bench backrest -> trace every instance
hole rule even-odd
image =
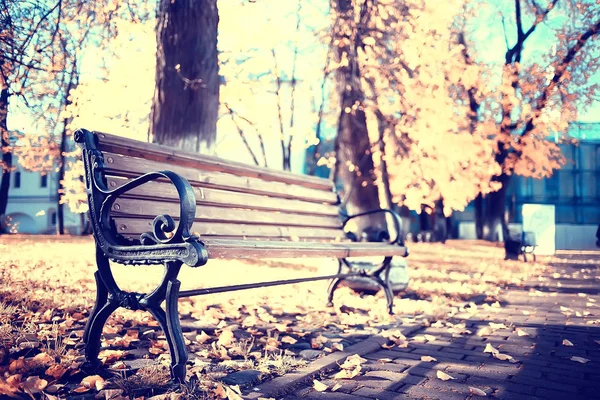
[[[207,238],[217,238],[304,241],[338,241],[346,239],[338,212],[338,198],[330,180],[316,177],[294,174],[186,152],[180,150],[97,132],[98,148],[103,154],[106,168],[105,175],[109,189],[117,188],[130,179],[152,171],[170,170],[186,178],[193,187],[197,202],[196,219],[191,231]],[[112,214],[118,233],[126,237],[135,237],[144,232],[151,230],[153,217],[160,214],[169,214],[176,219],[179,211],[177,191],[167,181],[148,183],[133,190],[115,202],[112,208]]]

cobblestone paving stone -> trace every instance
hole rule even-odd
[[[465,324],[466,333],[458,334],[451,331],[445,322],[421,329],[410,335],[408,348],[376,349],[362,356],[367,359],[360,376],[347,380],[333,380],[335,371],[319,380],[331,388],[338,382],[341,386],[337,391],[316,392],[311,386],[300,387],[284,399],[343,399],[347,400],[370,399],[384,400],[410,398],[429,399],[457,399],[478,398],[469,388],[481,389],[491,398],[514,399],[591,399],[600,397],[600,252],[586,254],[568,253],[554,258],[544,275],[519,287],[506,287],[499,296],[499,306],[479,305],[476,310],[461,312],[448,322],[455,324]],[[489,343],[502,354],[510,355],[516,362],[502,361],[483,351]],[[443,371],[455,379],[444,381],[437,377],[437,371]],[[435,339],[424,343],[413,340],[424,335],[433,335]],[[421,361],[422,355],[437,358],[436,362]],[[581,357],[585,363],[577,362],[570,357]]]

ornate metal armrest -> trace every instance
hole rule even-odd
[[[343,222],[343,227],[352,219],[378,213],[389,213],[393,217],[396,233],[396,237],[392,240],[387,240],[391,244],[395,244],[403,246],[404,244],[401,233],[402,224],[400,216],[394,211],[390,209],[376,209],[346,217]]]
[[[104,176],[104,159],[102,153],[96,148],[97,140],[95,133],[80,129],[75,135],[75,140],[82,147],[86,176],[90,217],[96,241],[107,257],[117,262],[127,264],[161,264],[167,261],[178,260],[192,267],[204,265],[208,259],[207,251],[198,237],[189,233],[195,217],[196,201],[192,187],[186,179],[171,171],[152,172],[136,178],[113,190],[107,188]],[[131,190],[147,183],[164,177],[174,185],[178,193],[180,202],[180,217],[178,225],[171,216],[164,214],[154,218],[152,232],[143,233],[140,237],[139,244],[128,244],[119,238],[110,221],[110,211],[117,198]]]

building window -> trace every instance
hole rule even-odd
[[[41,186],[42,188],[46,188],[48,184],[48,176],[46,175],[42,175],[41,178]]]
[[[20,188],[21,186],[21,173],[20,171],[16,171],[14,175],[14,188]]]
[[[57,221],[57,213],[54,211],[52,211],[51,216],[51,225],[54,226],[56,225]]]
[[[559,173],[558,171],[554,171],[553,175],[549,178],[545,178],[545,188],[546,196],[549,198],[555,198],[559,197],[560,185],[559,177]]]

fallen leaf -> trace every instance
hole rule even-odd
[[[297,343],[297,340],[294,338],[290,336],[285,336],[281,338],[281,341],[282,343],[293,344]]]
[[[340,365],[340,368],[345,369],[352,369],[368,361],[356,354],[353,355],[349,356],[348,356],[342,365]]]
[[[127,351],[118,350],[114,350],[106,349],[108,350],[103,350],[99,353],[98,357],[102,362],[104,364],[110,364],[114,362],[119,360],[127,355]]]
[[[217,343],[217,346],[221,346],[226,347],[230,345],[234,339],[234,335],[232,330],[228,329],[224,329],[219,336]]]
[[[211,339],[211,336],[210,336],[203,331],[200,331],[202,332],[198,335],[196,335],[196,340],[198,343],[203,344],[207,341]]]
[[[529,336],[531,335],[527,332],[523,330],[519,329],[517,329],[516,332],[518,336]]]
[[[497,323],[489,322],[489,326],[493,329],[507,329],[507,326],[503,323]]]
[[[241,392],[238,385],[234,385],[229,387],[225,385],[225,390],[227,397],[228,400],[243,400],[242,395],[241,397]]]
[[[486,397],[487,395],[488,394],[484,391],[478,388],[474,387],[469,387],[469,390],[471,394],[477,396]]]
[[[339,343],[333,343],[332,345],[332,349],[339,351],[343,351],[344,349],[344,348],[343,344]]]
[[[116,370],[125,369],[127,368],[127,366],[123,361],[119,361],[117,362],[110,367],[113,369],[118,369]]]
[[[436,337],[432,335],[426,334],[425,333],[424,338],[428,341],[432,341],[436,340]]]
[[[343,369],[334,375],[334,379],[351,379],[359,375],[362,369],[360,366],[357,366],[353,369]]]
[[[37,354],[32,360],[33,362],[38,364],[47,365],[51,364],[55,362],[54,358],[48,354],[44,352]]]
[[[421,356],[421,361],[428,362],[438,361],[437,360],[437,359],[433,357],[429,356]]]
[[[570,359],[570,360],[575,361],[580,363],[585,364],[590,361],[588,359],[581,357],[576,356],[572,356]]]
[[[321,392],[323,392],[327,390],[328,388],[328,386],[317,380],[313,380],[313,387],[316,391]]]
[[[378,359],[377,362],[382,363],[389,363],[393,362],[393,359],[389,358],[380,358],[382,359]]]
[[[41,379],[37,376],[29,376],[22,384],[24,390],[33,394],[41,393],[45,389],[48,384],[48,381]]]
[[[492,332],[491,328],[489,327],[483,327],[477,332],[477,336],[483,337],[484,336],[489,336]]]
[[[574,346],[573,343],[566,339],[563,339],[562,344],[564,346],[570,346],[568,347]]]
[[[444,381],[457,379],[449,375],[442,371],[437,370],[439,371],[436,372],[437,379],[438,378]]]
[[[495,354],[500,353],[498,352],[500,351],[495,348],[489,343],[487,343],[485,349],[482,351],[485,353],[490,353]]]
[[[45,374],[52,377],[56,380],[58,380],[65,374],[68,369],[64,366],[60,364],[56,364],[51,366],[45,371]]]
[[[81,384],[84,388],[85,387],[99,391],[103,389],[105,385],[105,381],[104,380],[101,376],[97,375],[91,375],[93,376],[88,376],[82,379]]]
[[[334,392],[340,389],[341,387],[342,389],[342,385],[338,383],[336,383],[331,389],[332,392]]]
[[[506,354],[498,353],[492,353],[493,357],[503,361],[508,361],[512,363],[516,363],[517,361],[511,356]]]

